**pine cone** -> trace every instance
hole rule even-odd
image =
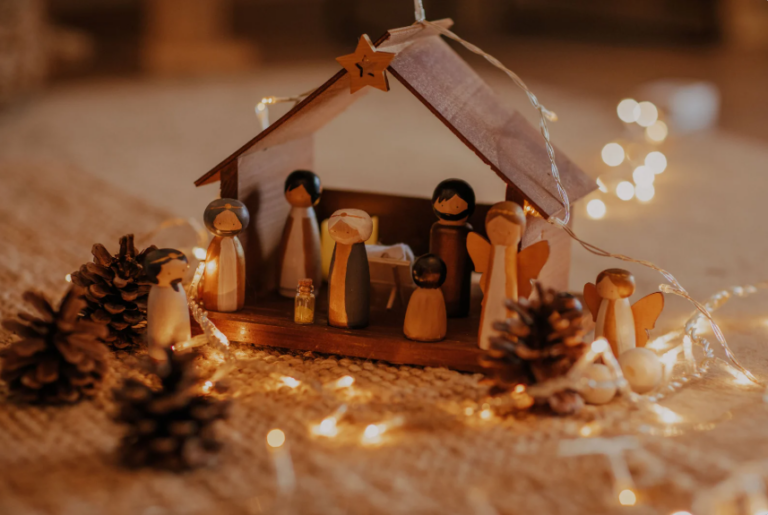
[[[79,270],[71,274],[72,282],[87,289],[86,297],[87,305],[80,315],[85,318],[107,326],[110,331],[103,341],[116,350],[140,345],[143,341],[147,323],[147,302],[150,285],[145,276],[143,265],[143,260],[148,253],[157,248],[153,245],[140,252],[134,247],[134,236],[129,234],[121,237],[119,254],[112,256],[102,244],[95,244],[92,248],[93,262],[81,266]]]
[[[480,363],[488,370],[494,385],[491,390],[492,395],[509,391],[519,384],[530,385],[565,375],[588,348],[582,339],[586,333],[588,316],[584,314],[580,301],[568,293],[559,293],[551,289],[543,289],[538,282],[536,286],[538,294],[534,300],[521,299],[517,302],[508,299],[506,304],[509,310],[515,313],[505,321],[496,322],[493,327],[501,333],[491,340],[491,347]],[[549,399],[550,408],[559,413],[569,413],[577,411],[583,406],[583,401],[577,392],[560,392]]]
[[[200,381],[192,363],[198,353],[177,354],[167,350],[168,359],[156,367],[156,374],[160,377],[161,389],[155,390],[135,379],[127,380],[121,389],[116,391],[116,397],[122,408],[116,419],[129,425],[128,432],[122,441],[120,452],[124,463],[132,467],[149,466],[177,471],[210,464],[221,446],[216,434],[215,421],[227,418],[229,402],[193,393],[193,388]]]
[[[85,305],[84,289],[73,286],[64,297],[57,312],[42,295],[31,291],[24,294],[22,298],[38,312],[38,316],[20,312],[17,319],[4,320],[2,326],[24,338],[0,352],[3,359],[0,378],[8,383],[11,391],[27,402],[59,403],[64,402],[73,403],[85,397],[94,396],[108,370],[107,360],[109,352],[106,346],[98,340],[107,334],[105,326],[78,318],[78,314]]]

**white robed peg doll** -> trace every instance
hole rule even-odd
[[[595,330],[595,337],[606,337],[616,358],[628,350],[638,347],[644,347],[648,339],[648,330],[653,328],[664,307],[664,298],[661,292],[652,293],[631,305],[629,299],[635,290],[635,280],[631,273],[622,269],[608,269],[599,274],[595,284],[587,283],[584,288],[584,299],[591,312],[596,323]]]
[[[320,235],[314,207],[319,202],[322,191],[321,183],[317,175],[310,171],[296,170],[287,177],[284,188],[285,197],[292,207],[285,225],[279,249],[279,291],[282,296],[294,298],[299,281],[308,278],[319,288],[322,284],[322,277]]]
[[[225,198],[213,201],[207,207],[204,214],[205,225],[214,236],[207,250],[203,275],[199,284],[198,293],[205,309],[212,311],[233,312],[243,308],[245,301],[245,254],[238,236],[249,224],[249,213],[247,207],[238,200]]]
[[[148,254],[145,259],[144,269],[148,279],[153,284],[149,292],[147,312],[147,336],[150,355],[161,360],[165,354],[165,349],[177,343],[189,340],[191,336],[190,318],[186,294],[181,284],[183,278],[188,267],[187,257],[180,251],[173,249],[159,249]]]
[[[507,298],[517,301],[519,297],[527,298],[532,292],[531,281],[537,278],[549,255],[549,244],[545,241],[538,242],[518,253],[521,239],[526,227],[525,211],[516,203],[508,201],[495,204],[487,213],[485,226],[490,243],[477,233],[469,233],[467,240],[467,247],[476,271],[483,274],[480,285],[484,295],[483,299],[478,342],[481,349],[490,349],[490,338],[496,334],[493,323],[508,318],[505,302]]]
[[[447,268],[443,260],[433,254],[427,254],[417,259],[412,268],[413,279],[418,288],[412,293],[407,309],[403,328],[405,336],[409,339],[418,341],[431,342],[439,341],[445,338],[447,329],[447,321],[446,304],[441,288],[446,279]]]

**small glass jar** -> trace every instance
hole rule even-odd
[[[299,282],[295,299],[294,322],[298,324],[312,324],[314,320],[315,303],[315,299],[313,283],[312,279],[302,279]]]

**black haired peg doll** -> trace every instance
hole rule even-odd
[[[444,262],[447,270],[446,280],[442,287],[448,317],[468,317],[470,305],[472,262],[467,251],[466,242],[468,234],[472,231],[472,226],[466,222],[475,210],[475,195],[471,186],[461,179],[449,179],[441,182],[434,191],[432,199],[433,210],[439,220],[432,226],[430,234],[430,252],[441,258]]]
[[[153,283],[148,297],[147,318],[147,328],[148,348],[150,353],[153,357],[164,356],[164,350],[177,343],[189,340],[191,336],[189,313],[186,294],[181,284],[183,278],[188,267],[187,257],[180,251],[173,249],[158,249],[148,254],[145,259],[144,267],[148,280]]]
[[[446,265],[440,258],[433,254],[427,254],[417,259],[412,268],[412,273],[414,281],[418,287],[411,296],[406,313],[403,330],[406,337],[412,340],[428,342],[440,341],[446,337],[447,323],[446,304],[440,287],[445,283],[447,273]]]
[[[281,295],[294,298],[299,281],[308,278],[313,280],[313,285],[322,285],[322,277],[319,229],[314,208],[320,200],[322,187],[318,176],[310,171],[296,170],[287,177],[284,189],[285,197],[292,207],[285,226],[280,245],[279,262],[279,291]]]

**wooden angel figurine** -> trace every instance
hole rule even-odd
[[[631,273],[622,269],[607,269],[597,276],[596,285],[588,282],[584,288],[584,299],[591,312],[596,323],[595,337],[606,337],[616,358],[625,351],[636,347],[644,347],[648,339],[648,330],[653,328],[664,307],[664,295],[660,292],[653,293],[630,305],[629,297],[635,292],[635,280]]]
[[[299,280],[310,278],[319,289],[322,282],[320,235],[314,207],[319,202],[322,189],[318,176],[310,171],[296,170],[287,177],[284,188],[285,197],[292,206],[282,236],[279,254],[279,291],[282,296],[294,298]]]
[[[520,242],[526,226],[524,210],[516,203],[508,201],[495,204],[489,211],[486,217],[485,226],[490,243],[477,233],[470,233],[467,239],[467,247],[476,271],[483,273],[480,283],[484,296],[482,306],[479,334],[479,347],[487,350],[490,345],[490,339],[495,333],[493,323],[508,318],[505,299],[516,300],[520,297],[527,298],[532,292],[532,280],[537,278],[549,256],[549,245],[547,241],[540,241],[518,253]]]
[[[191,336],[189,313],[186,294],[181,284],[183,278],[188,267],[187,257],[180,251],[173,249],[160,249],[151,252],[145,257],[144,267],[148,280],[153,283],[148,296],[147,319],[147,336],[150,355],[159,359],[164,356],[165,349],[177,343],[189,340]]]
[[[337,211],[330,217],[328,225],[331,238],[336,241],[331,262],[328,283],[328,293],[329,303],[328,324],[335,327],[350,328],[362,328],[368,326],[370,306],[370,275],[367,254],[364,242],[370,237],[373,229],[371,218],[365,211],[354,209],[343,209]]]
[[[237,235],[249,225],[249,212],[246,206],[238,200],[225,198],[213,201],[207,207],[204,214],[205,225],[214,236],[207,250],[204,271],[198,289],[198,294],[206,310],[224,312],[234,312],[243,308],[245,300],[245,253]]]
[[[446,337],[447,323],[446,305],[441,288],[446,278],[447,272],[445,263],[434,254],[427,254],[417,259],[412,268],[413,279],[418,288],[413,293],[410,299],[406,313],[403,330],[406,337],[412,340],[428,342],[440,341]]]
[[[440,221],[433,224],[430,233],[430,252],[440,258],[445,264],[447,272],[442,288],[448,317],[468,317],[470,307],[472,263],[467,250],[467,238],[473,227],[466,222],[475,210],[475,198],[474,191],[468,183],[459,179],[448,179],[440,183],[434,191],[432,198],[433,211]]]

